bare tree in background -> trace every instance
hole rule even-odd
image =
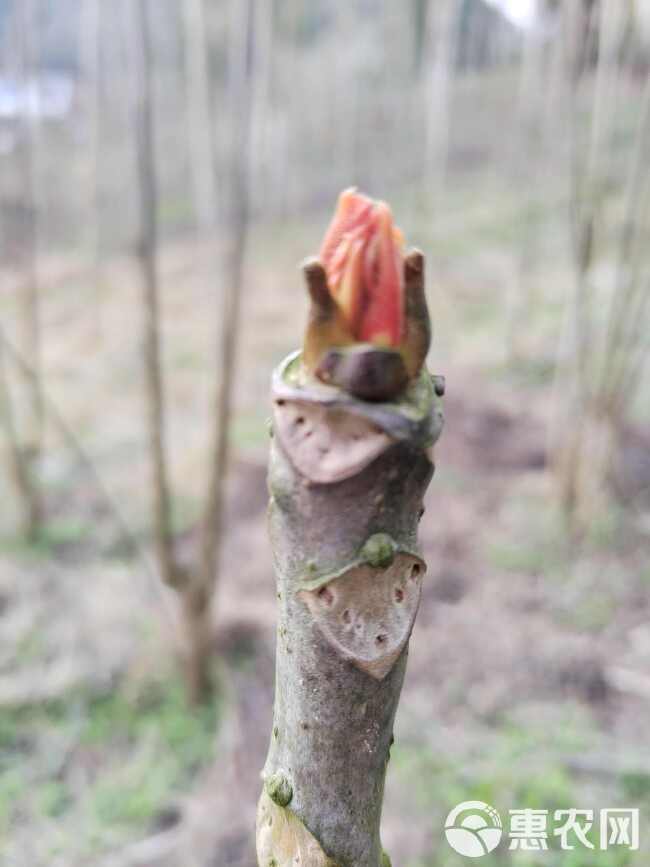
[[[340,186],[349,185],[351,179],[356,179],[358,174],[359,106],[360,101],[359,60],[356,52],[350,52],[348,57],[337,57],[335,61],[336,91],[336,114],[335,127],[338,139],[335,154],[335,162],[341,175]],[[340,54],[340,46],[354,37],[358,24],[358,11],[356,3],[343,1],[335,4],[336,51]]]
[[[133,73],[134,117],[137,153],[136,175],[137,179],[140,235],[137,250],[142,280],[144,325],[143,342],[149,447],[152,461],[153,484],[154,532],[159,566],[163,580],[171,587],[179,584],[179,571],[174,549],[170,490],[166,446],[165,399],[161,355],[160,326],[160,298],[157,265],[157,222],[158,194],[156,177],[151,66],[152,51],[147,0],[136,0],[134,7]]]
[[[250,131],[254,1],[230,2],[231,28],[229,67],[229,102],[230,138],[228,184],[225,194],[225,248],[222,254],[222,294],[216,311],[219,325],[219,349],[216,361],[217,384],[213,402],[213,427],[209,457],[208,483],[200,524],[197,560],[188,567],[180,562],[175,545],[165,428],[165,390],[161,363],[160,296],[157,268],[157,221],[158,199],[155,165],[154,115],[151,80],[152,46],[147,0],[137,0],[134,33],[134,115],[137,138],[137,167],[140,220],[139,258],[143,290],[144,332],[144,354],[149,446],[153,464],[154,535],[162,579],[180,593],[185,626],[186,672],[189,695],[194,702],[206,698],[211,693],[212,603],[216,583],[223,526],[224,486],[229,456],[228,441],[248,219],[248,158]],[[204,118],[204,123],[213,123],[211,114]]]
[[[423,49],[423,61],[425,120],[425,170],[427,197],[434,215],[438,215],[443,199],[447,162],[450,104],[450,83],[453,72],[460,5],[458,0],[429,0],[426,11],[426,19]]]
[[[23,532],[27,538],[34,538],[39,525],[39,507],[38,490],[35,486],[27,453],[23,446],[16,419],[5,349],[5,335],[0,331],[0,423],[6,443],[7,466],[22,512],[21,520]]]
[[[18,322],[19,328],[18,347],[32,375],[26,376],[21,368],[17,372],[15,392],[23,399],[18,404],[25,411],[15,412],[7,362],[2,363],[1,382],[2,421],[7,440],[10,469],[22,510],[22,528],[26,537],[32,539],[37,535],[42,519],[42,505],[37,475],[42,451],[44,422],[38,265],[37,206],[36,198],[37,108],[34,102],[38,77],[34,39],[34,9],[32,0],[24,0],[17,5],[13,23],[15,36],[14,51],[16,79],[24,96],[18,115],[17,150],[20,201],[16,209],[17,230],[19,251]]]
[[[592,517],[602,499],[638,390],[646,354],[646,335],[650,317],[650,266],[646,243],[650,214],[650,174],[647,157],[650,140],[650,78],[647,73],[632,159],[627,164],[621,231],[612,231],[612,207],[607,196],[614,183],[612,143],[623,88],[631,81],[624,44],[629,7],[612,0],[602,0],[597,5],[567,4],[562,11],[567,50],[566,74],[571,152],[570,177],[571,246],[574,268],[574,291],[567,309],[567,329],[558,368],[555,462],[561,499],[568,514],[579,523]],[[615,269],[607,282],[598,274],[601,253],[609,243],[614,249]],[[581,98],[590,84],[589,122],[585,133],[580,127]],[[595,71],[590,59],[597,57]]]
[[[98,335],[101,334],[102,277],[101,270],[101,179],[102,175],[101,166],[102,151],[101,144],[101,107],[102,103],[101,72],[101,0],[84,0],[81,25],[81,63],[85,78],[86,94],[86,114],[88,122],[88,132],[87,145],[89,156],[89,174],[91,181],[89,200],[91,217],[87,224],[91,264],[94,279],[92,307],[96,318],[95,324]]]
[[[192,622],[189,677],[191,690],[196,695],[203,695],[209,688],[209,643],[211,631],[211,605],[217,580],[224,522],[224,494],[229,455],[229,432],[239,329],[241,298],[244,286],[243,273],[249,215],[249,150],[251,130],[252,89],[255,52],[254,28],[256,3],[270,3],[270,0],[229,0],[231,34],[228,73],[228,115],[230,126],[228,188],[225,193],[226,224],[222,279],[223,295],[217,312],[220,327],[218,355],[216,361],[217,384],[213,400],[213,430],[209,458],[208,484],[200,532],[199,564],[192,585],[189,616]]]
[[[521,338],[525,331],[523,326],[535,303],[535,296],[531,282],[531,272],[537,260],[537,226],[542,194],[542,181],[552,150],[549,140],[549,126],[544,123],[544,99],[551,63],[550,52],[545,42],[545,34],[540,25],[541,9],[536,5],[537,25],[529,28],[525,35],[521,66],[515,125],[511,146],[504,149],[508,164],[506,170],[512,175],[514,187],[521,195],[521,239],[516,266],[516,275],[509,294],[506,341],[509,362],[517,361],[522,355]]]
[[[250,182],[250,204],[252,208],[258,204],[255,200],[255,193],[259,188],[261,192],[260,199],[267,199],[269,186],[274,173],[273,154],[273,128],[274,120],[272,108],[273,59],[274,37],[274,0],[263,0],[254,4],[255,61],[252,69],[250,117],[250,152],[255,154],[255,161],[249,160],[251,173]],[[260,200],[259,204],[262,208],[266,201]]]
[[[300,0],[288,0],[284,5],[288,29],[288,36],[286,58],[282,66],[284,70],[284,88],[286,104],[283,108],[283,126],[276,153],[276,167],[278,181],[276,187],[282,215],[288,217],[295,215],[300,191],[300,184],[294,170],[293,159],[301,139],[300,118],[300,106],[303,88],[301,76],[300,24],[304,9]]]
[[[191,177],[196,221],[201,233],[206,234],[215,229],[217,209],[217,193],[216,188],[213,100],[211,91],[208,46],[204,0],[183,0],[185,48],[184,52],[185,64],[186,99]]]

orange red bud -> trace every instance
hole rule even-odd
[[[403,239],[401,232],[394,225],[391,210],[386,203],[373,200],[351,188],[341,192],[336,212],[323,241],[319,257],[327,274],[329,290],[346,320],[356,340],[388,346],[398,346],[402,340],[404,328]]]

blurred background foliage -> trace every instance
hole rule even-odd
[[[641,867],[650,853],[650,676],[650,421],[648,384],[650,162],[650,4],[644,0],[503,0],[311,0],[0,0],[0,408],[2,463],[0,484],[0,861],[18,867],[105,865],[252,867],[254,811],[271,718],[275,596],[265,525],[268,379],[273,366],[300,342],[307,304],[296,264],[317,249],[339,190],[352,184],[389,202],[409,242],[425,250],[435,337],[429,367],[447,377],[446,423],[421,531],[430,571],[414,636],[387,783],[383,839],[395,865],[451,867],[464,863],[443,840],[444,817],[457,802],[480,797],[498,809],[639,806],[642,850],[587,851],[509,852],[505,843],[482,864]],[[214,688],[193,695],[186,659],[195,653]],[[155,461],[157,438],[162,444],[163,485]]]

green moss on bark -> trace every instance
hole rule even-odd
[[[293,797],[293,788],[287,776],[280,771],[275,773],[265,781],[265,788],[268,795],[275,804],[281,807],[285,807],[289,805]]]

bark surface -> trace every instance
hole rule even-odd
[[[422,499],[434,471],[430,449],[440,433],[443,420],[435,384],[424,370],[397,403],[370,404],[302,375],[299,356],[293,355],[278,368],[273,381],[274,419],[269,478],[269,520],[279,603],[274,721],[258,816],[258,857],[261,867],[295,867],[299,864],[332,867],[381,867],[389,862],[381,846],[379,829],[385,777],[397,705],[405,673],[409,638],[418,605],[425,565],[417,550],[417,526],[423,510]],[[325,482],[304,454],[312,441],[331,473]],[[302,444],[298,465],[293,457],[298,439]],[[364,454],[362,438],[368,436],[370,453]],[[357,423],[342,424],[346,415]]]

